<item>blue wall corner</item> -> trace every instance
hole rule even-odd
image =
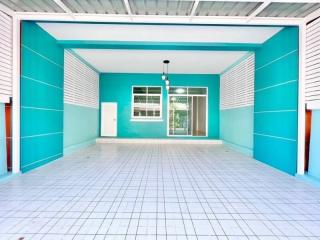
[[[297,113],[298,101],[298,85],[299,65],[298,61],[299,47],[299,32],[297,27],[286,27],[263,44],[261,48],[256,50],[255,67],[255,95],[254,118],[254,157],[258,160],[268,164],[292,175],[296,174],[297,166],[297,121],[298,117]]]
[[[63,153],[63,72],[64,58],[63,49],[57,45],[57,41],[34,22],[24,21],[22,25],[21,50],[21,147],[21,171],[25,172],[34,168],[61,157]]]

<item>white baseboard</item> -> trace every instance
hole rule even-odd
[[[96,143],[130,143],[157,144],[222,144],[222,140],[204,139],[150,139],[140,138],[142,139],[136,138],[131,139],[129,138],[98,138],[97,140],[96,138]]]

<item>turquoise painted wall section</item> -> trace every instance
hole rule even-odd
[[[297,117],[298,95],[298,70],[299,66],[298,59],[298,27],[286,27],[263,44],[261,48],[256,51],[255,68],[255,95],[254,118],[254,157],[258,160],[268,164],[278,169],[293,175],[296,173],[297,165]]]
[[[99,109],[92,108],[74,105],[65,103],[64,106],[64,153],[70,152],[80,147],[93,143],[99,135],[98,131],[99,129]]]
[[[34,22],[22,22],[22,28],[21,51],[21,127],[21,171],[25,172],[62,156],[63,152],[63,55],[63,49],[57,45],[57,41],[42,29]]]
[[[6,152],[7,154],[6,147],[6,138],[5,119],[5,105],[4,103],[0,103],[0,176],[7,173],[7,157]]]
[[[118,102],[118,137],[123,138],[167,138],[167,92],[164,83],[161,79],[161,75],[157,74],[111,73],[100,74],[100,102]],[[170,80],[171,86],[197,86],[208,87],[208,138],[215,139],[219,139],[219,75],[194,74],[170,74]],[[131,113],[132,87],[133,85],[144,86],[162,86],[163,98],[163,106],[162,111],[163,121],[159,122],[137,122],[131,121]]]
[[[312,113],[312,120],[311,133],[310,146],[309,165],[308,174],[318,179],[320,179],[320,110],[313,110]]]
[[[220,110],[220,136],[221,140],[224,140],[228,144],[246,154],[252,155],[253,147],[253,116],[254,106],[249,106],[247,107],[236,108],[224,110]]]

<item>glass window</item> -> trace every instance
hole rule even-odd
[[[133,109],[132,113],[132,118],[141,119],[150,119],[161,118],[162,102],[161,87],[133,87],[133,103],[132,107]]]

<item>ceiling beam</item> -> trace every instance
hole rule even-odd
[[[254,11],[249,15],[247,20],[248,22],[258,15],[267,7],[271,4],[271,0],[267,0],[265,1]]]
[[[194,16],[191,23],[190,22],[190,16],[171,16],[149,15],[132,15],[130,16],[126,14],[93,14],[73,13],[74,19],[71,19],[70,16],[65,13],[39,13],[17,12],[16,15],[21,20],[48,21],[68,21],[91,22],[102,22],[127,23],[131,22],[136,23],[150,23],[191,24],[207,24],[218,25],[222,24],[231,25],[263,25],[286,26],[298,26],[302,23],[304,23],[304,18],[294,18],[272,17],[256,17],[252,18],[250,22],[248,22],[248,17],[208,16]]]
[[[10,16],[12,16],[16,13],[14,11],[1,3],[0,4],[0,11],[1,11],[9,15]]]
[[[73,12],[60,0],[52,0],[61,8],[73,18],[74,18],[73,16]]]
[[[195,14],[199,4],[200,0],[195,0],[191,11],[190,14],[190,15],[192,18]]]
[[[132,13],[130,5],[128,0],[123,0],[125,7],[128,13],[128,15],[132,15]]]

